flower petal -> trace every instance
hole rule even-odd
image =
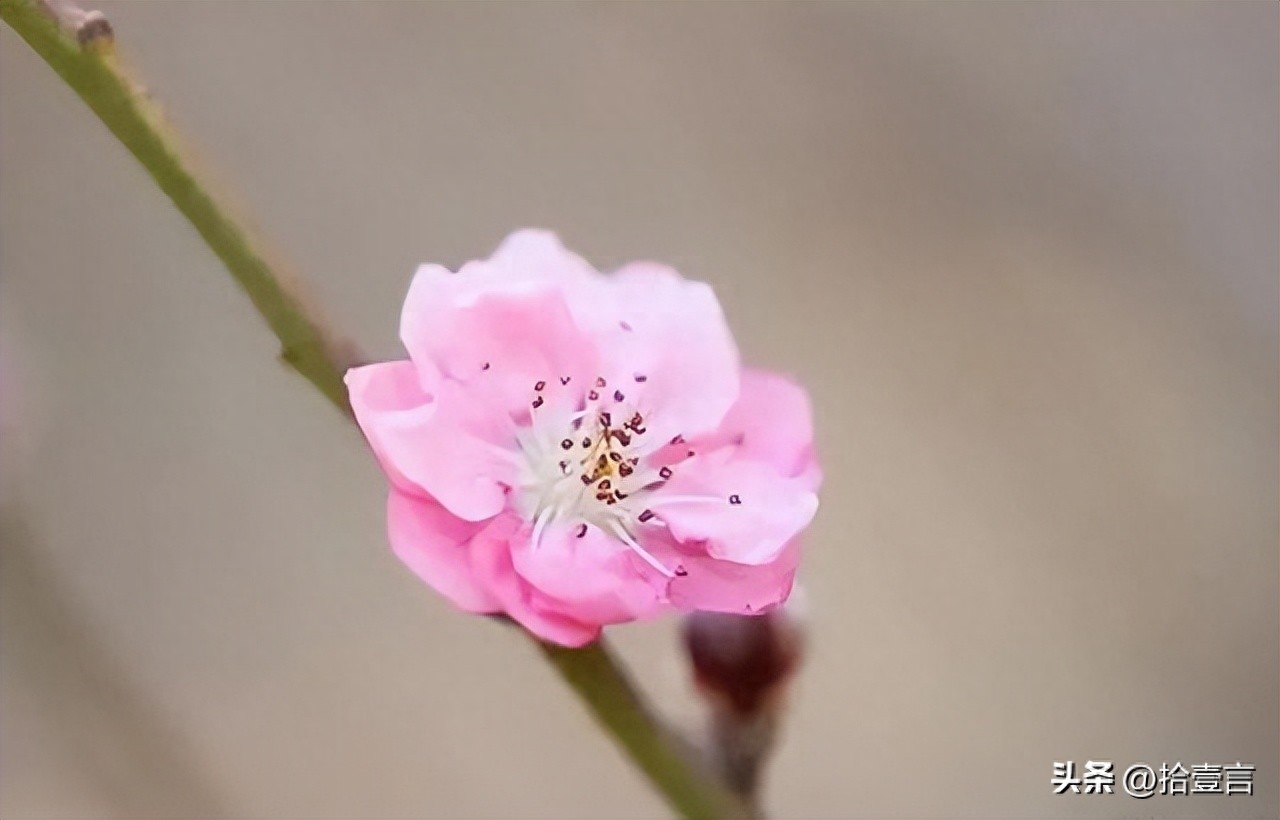
[[[462,386],[446,381],[437,382],[429,398],[420,385],[415,388],[417,369],[409,362],[389,362],[350,369],[345,376],[356,418],[393,483],[402,489],[426,493],[459,517],[472,522],[495,516],[505,506],[507,490],[517,480],[514,432],[505,433],[482,414],[468,413],[468,399]]]
[[[557,602],[577,619],[590,623],[607,624],[626,622],[655,616],[663,607],[665,579],[650,580],[656,574],[625,544],[596,527],[574,522],[550,524],[541,532],[536,546],[529,537],[512,539],[512,557],[515,570],[529,584]]]
[[[471,560],[469,543],[483,525],[460,520],[434,501],[412,496],[393,488],[388,499],[388,536],[394,554],[425,582],[462,610],[475,613],[491,613],[503,610],[500,601],[485,588],[476,575]]]
[[[482,381],[503,410],[511,411],[535,401],[535,384],[544,383],[558,391],[566,379],[573,384],[578,398],[598,373],[594,341],[579,328],[566,300],[572,295],[589,294],[592,282],[601,277],[580,258],[564,249],[552,233],[522,230],[510,236],[489,260],[469,262],[455,274],[438,265],[421,265],[412,282],[401,317],[401,338],[414,362],[438,369],[444,375],[463,384]]]
[[[699,610],[749,614],[758,614],[787,601],[793,587],[800,554],[799,540],[794,538],[772,562],[758,565],[741,564],[705,556],[684,555],[682,565],[686,574],[673,580],[670,589],[671,604],[684,611]]]
[[[672,536],[682,544],[705,542],[705,551],[714,558],[745,564],[765,564],[773,561],[789,541],[810,524],[818,505],[817,495],[800,480],[782,476],[764,462],[740,457],[729,447],[714,452],[695,456],[674,467],[672,476],[654,495],[648,503],[653,512],[666,524]]]
[[[807,488],[816,491],[821,482],[821,472],[816,460],[813,443],[812,411],[806,391],[788,377],[760,369],[744,368],[741,375],[741,391],[739,397],[714,434],[691,444],[692,448],[701,452],[728,445],[737,446],[739,457],[763,461],[772,466],[784,477],[803,477]]]
[[[473,561],[484,582],[502,604],[507,614],[539,638],[570,647],[583,646],[596,639],[601,631],[600,625],[585,622],[557,609],[554,603],[515,572],[512,561],[512,540],[523,537],[522,530],[527,533],[528,524],[513,514],[504,514],[491,521],[471,542]]]
[[[739,394],[739,363],[737,350],[713,290],[704,283],[686,280],[672,269],[652,263],[632,263],[612,274],[590,318],[579,317],[579,322],[592,327],[598,336],[603,373],[609,382],[608,396],[616,390],[625,397],[619,403],[640,410],[648,424],[652,441],[663,443],[679,433],[687,438],[715,430]]]

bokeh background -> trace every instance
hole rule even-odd
[[[398,307],[416,263],[483,257],[514,227],[549,226],[602,268],[653,257],[715,285],[747,359],[799,376],[813,393],[827,480],[804,571],[813,648],[770,780],[768,803],[779,818],[1276,817],[1280,717],[1278,608],[1278,8],[1275,4],[726,4],[103,3],[123,49],[215,179],[369,357],[398,357]],[[9,29],[0,30],[0,237],[4,495],[0,606],[0,812],[6,817],[656,817],[666,810],[518,634],[454,612],[398,565],[383,542],[383,481],[355,430],[275,358],[277,346],[214,257],[106,130]],[[1135,801],[1123,795],[1052,797],[1053,760],[1256,764],[1256,796]],[[697,721],[672,622],[613,630],[634,671],[671,714]]]

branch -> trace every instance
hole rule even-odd
[[[693,753],[678,736],[650,713],[602,639],[587,647],[574,650],[539,642],[542,652],[584,701],[595,717],[682,816],[692,818],[747,818],[754,814],[740,798],[692,762]]]
[[[52,0],[0,0],[0,17],[57,72],[140,163],[221,260],[282,344],[282,358],[345,414],[352,416],[342,376],[355,359],[349,346],[327,334],[317,312],[305,305],[296,287],[254,247],[246,232],[211,194],[181,154],[157,107],[128,75],[114,52],[114,32],[104,16]],[[603,642],[577,651],[538,643],[543,652],[600,723],[641,768],[674,809],[691,819],[745,816],[742,804],[719,782],[696,768],[673,734],[652,715]]]
[[[355,358],[349,346],[327,336],[315,311],[308,308],[292,281],[271,267],[245,232],[197,178],[189,163],[181,156],[157,106],[127,74],[115,54],[113,32],[105,17],[97,12],[86,13],[69,5],[31,0],[0,0],[0,17],[60,75],[140,163],[228,269],[282,344],[281,358],[309,381],[346,415],[352,415],[342,377]]]

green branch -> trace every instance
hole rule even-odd
[[[619,664],[602,640],[579,650],[539,642],[540,648],[570,686],[576,690],[599,722],[659,789],[673,808],[688,818],[745,818],[753,815],[748,807],[735,795],[690,760],[694,757],[685,742],[650,713]]]
[[[0,0],[0,16],[81,98],[140,163],[228,269],[282,345],[282,358],[347,415],[352,415],[342,377],[354,358],[347,347],[329,335],[314,310],[306,307],[297,290],[253,245],[247,233],[209,192],[180,153],[157,108],[125,72],[115,54],[111,29],[102,15],[55,7],[42,0]],[[544,654],[598,720],[680,815],[696,818],[744,817],[744,805],[717,780],[708,776],[695,765],[678,739],[649,712],[635,689],[603,643],[572,651],[538,642]]]
[[[301,297],[253,246],[249,237],[197,178],[189,163],[180,155],[158,109],[124,71],[113,51],[111,29],[102,16],[79,13],[72,32],[65,31],[50,5],[29,0],[0,0],[0,17],[57,72],[140,163],[228,269],[282,344],[281,358],[311,382],[344,413],[351,414],[342,374],[352,362],[340,343],[327,337],[317,316],[305,306]]]

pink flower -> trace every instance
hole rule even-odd
[[[781,376],[740,367],[736,348],[712,289],[654,263],[635,263],[603,276],[548,233],[522,230],[509,237],[489,260],[466,263],[457,274],[432,264],[418,269],[406,299],[399,329],[410,359],[354,368],[345,377],[356,416],[391,483],[387,524],[393,551],[422,579],[468,613],[506,613],[539,637],[572,647],[589,643],[607,625],[648,618],[669,609],[758,613],[787,600],[798,564],[798,536],[815,514],[820,473],[813,453],[809,403],[804,390]]]

